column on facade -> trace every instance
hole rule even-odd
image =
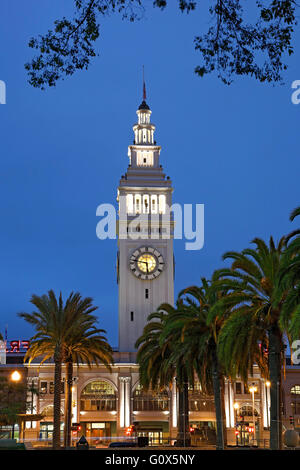
[[[234,396],[233,385],[231,381],[229,382],[228,383],[229,402],[229,416],[230,414],[229,423],[231,428],[233,428],[235,425],[235,421],[234,406]]]
[[[125,407],[124,412],[125,416],[124,417],[125,423],[125,427],[126,427],[130,426],[131,422],[129,421],[131,421],[130,416],[131,418],[131,411],[130,407],[131,403],[131,379],[130,377],[126,377],[125,380]]]
[[[235,425],[235,416],[233,404],[234,398],[234,394],[233,387],[232,383],[229,380],[225,380],[225,386],[224,397],[225,407],[226,427],[229,428],[233,428]]]
[[[270,394],[270,386],[267,387],[265,384],[266,390],[266,394],[267,410],[267,427],[270,428],[270,399],[271,401]]]
[[[270,387],[267,387],[265,382],[261,380],[261,408],[263,411],[262,415],[263,414],[262,418],[263,422],[263,426],[268,429],[270,425],[270,408],[269,410],[270,404]]]
[[[224,394],[225,410],[226,424],[226,428],[229,428],[230,426],[230,414],[229,397],[229,393],[228,380],[225,380],[224,389],[225,387]]]
[[[71,407],[72,423],[75,423],[80,421],[78,418],[78,409],[77,388],[77,384],[75,383],[74,382],[72,388],[71,403]]]
[[[119,420],[121,429],[130,425],[130,417],[131,413],[130,407],[131,389],[130,385],[131,379],[130,377],[120,377],[119,380]]]
[[[125,403],[124,398],[125,400],[124,393],[124,379],[123,377],[119,377],[119,417],[120,427],[123,428],[124,428],[125,424],[125,415],[124,411]]]

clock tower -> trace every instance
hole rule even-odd
[[[121,177],[117,199],[119,206],[118,233],[117,275],[119,291],[119,352],[135,352],[135,343],[142,333],[149,314],[157,310],[158,306],[165,302],[173,304],[174,298],[173,224],[169,209],[172,203],[172,187],[171,180],[165,176],[160,160],[161,147],[157,145],[154,137],[155,127],[151,120],[151,111],[146,101],[145,84],[143,100],[137,111],[137,123],[133,126],[134,136],[133,144],[128,147],[129,164],[126,174]]]

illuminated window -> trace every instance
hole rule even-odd
[[[291,402],[292,414],[295,415],[300,415],[300,385],[296,385],[292,387],[290,391],[291,395]]]
[[[300,395],[300,385],[296,385],[292,387],[291,390],[291,394],[294,395]]]
[[[140,213],[141,211],[141,196],[139,195],[135,195],[135,211],[136,213]]]
[[[145,391],[139,384],[133,392],[133,411],[169,411],[169,398],[167,390],[161,391],[155,391],[149,390]]]
[[[189,410],[192,411],[200,411],[213,412],[215,411],[215,407],[213,398],[204,394],[202,390],[201,384],[197,381],[196,381],[193,386],[189,385],[188,395],[189,397]]]
[[[81,394],[81,401],[80,399],[81,407],[81,411],[116,411],[116,393],[113,386],[109,383],[103,380],[98,381],[94,381],[88,384],[83,390]]]
[[[47,386],[47,382],[44,381],[40,383],[40,393],[42,394],[46,394],[47,392],[48,387]]]
[[[245,417],[252,417],[253,415],[253,407],[249,405],[244,405],[240,408],[239,415]],[[254,409],[254,415],[257,416],[258,416],[258,413],[256,409]]]
[[[143,211],[145,214],[149,214],[149,195],[143,195]]]

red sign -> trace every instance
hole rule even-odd
[[[13,340],[7,343],[6,353],[18,353],[27,351],[29,349],[30,343],[28,340]]]

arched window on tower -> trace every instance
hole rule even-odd
[[[135,194],[135,213],[137,214],[141,213],[141,197],[138,193],[136,196]]]
[[[143,195],[143,213],[148,214],[149,214],[149,195]]]

